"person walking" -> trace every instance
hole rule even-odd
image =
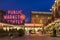
[[[57,29],[53,28],[53,37],[54,37],[58,36],[56,34],[56,30]]]

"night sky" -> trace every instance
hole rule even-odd
[[[46,12],[50,12],[51,7],[52,9],[52,5],[53,5],[55,0],[0,0],[0,9],[5,10],[3,11],[14,10],[22,10],[25,15],[26,15],[26,19],[29,20],[30,20],[31,11],[41,11]]]

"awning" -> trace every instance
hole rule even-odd
[[[30,26],[34,27],[35,26],[39,26],[39,27],[44,25],[42,24],[38,24],[28,23],[30,24],[25,23],[24,26]]]

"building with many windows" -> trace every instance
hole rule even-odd
[[[60,18],[60,0],[55,0],[55,2],[53,6],[52,7],[52,14],[56,20],[57,17],[58,18]]]
[[[35,33],[41,33],[41,31],[44,31],[44,27],[47,25],[49,25],[47,24],[52,22],[52,12],[42,12],[32,11],[31,14],[32,12],[31,17],[31,23],[25,24],[25,30],[28,32],[32,31],[30,32]]]
[[[45,26],[52,21],[52,12],[38,12],[34,11],[36,12],[32,11],[31,18],[31,23],[43,24]]]

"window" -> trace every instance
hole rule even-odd
[[[48,19],[51,19],[51,17],[48,17]]]
[[[43,21],[44,20],[40,19],[40,23],[43,23]]]

